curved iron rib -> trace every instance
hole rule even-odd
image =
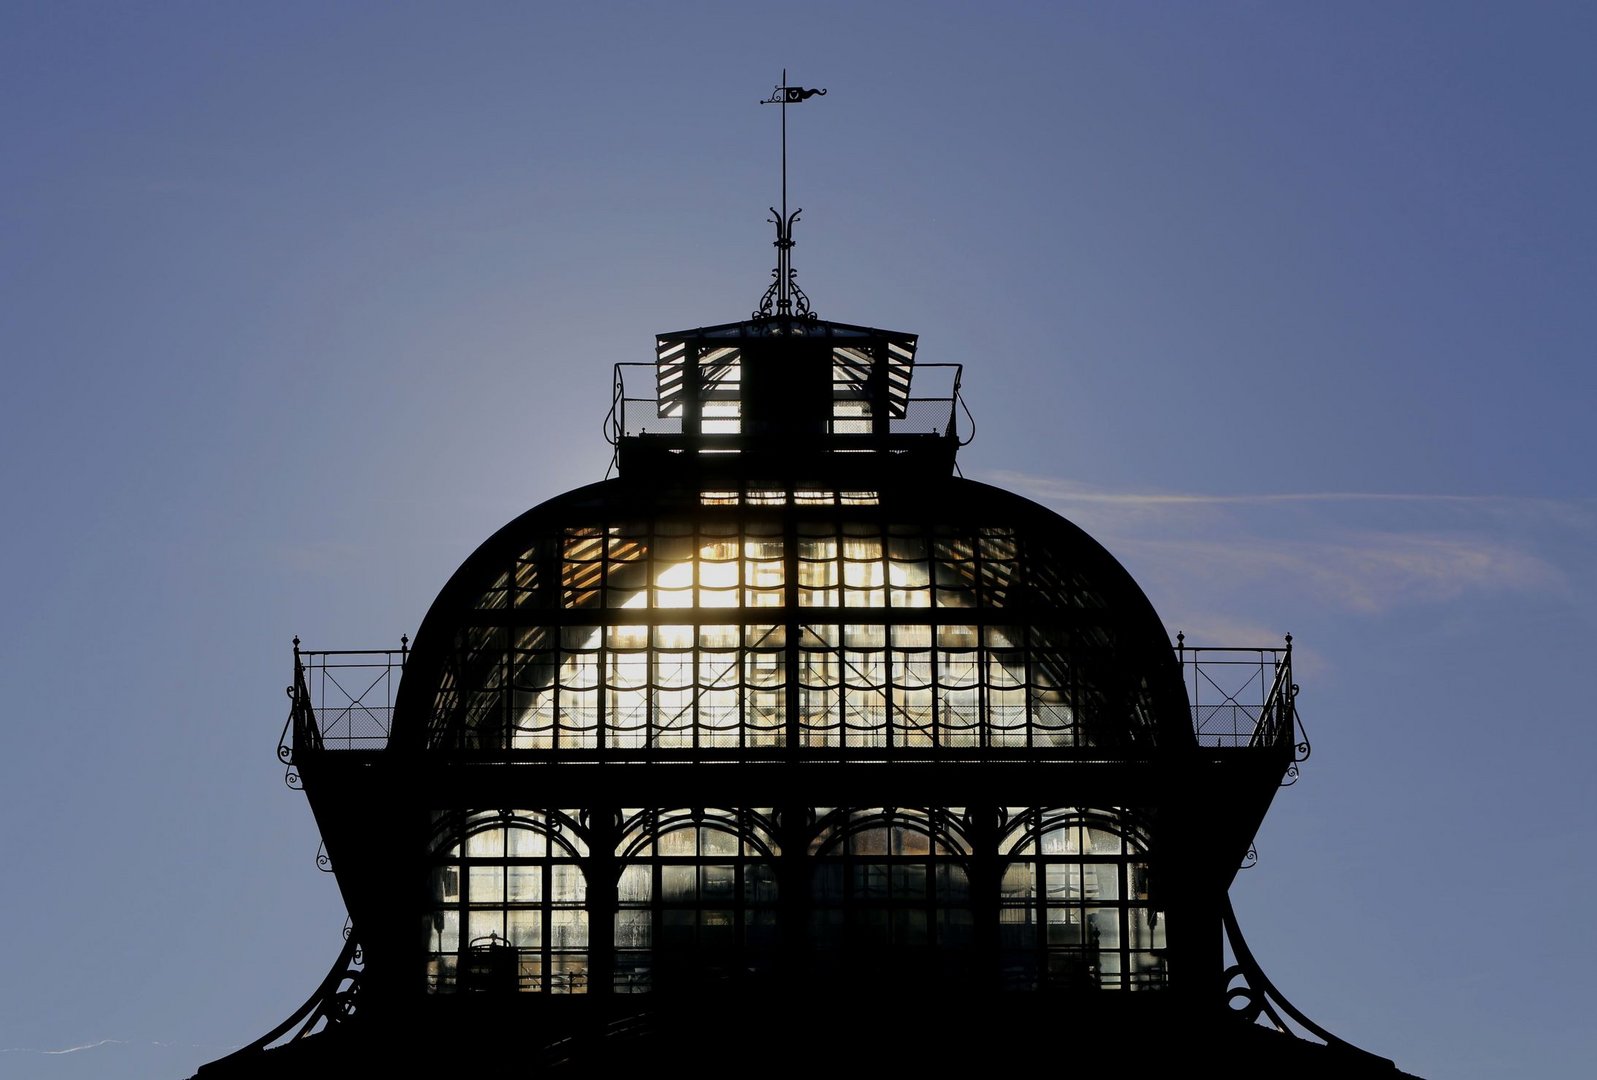
[[[217,1060],[204,1068],[216,1068],[245,1057],[260,1053],[291,1031],[295,1032],[289,1043],[314,1035],[320,1021],[325,1017],[329,1027],[339,1024],[353,1014],[358,983],[360,946],[352,933],[346,940],[338,958],[322,982],[307,1000],[293,1014],[262,1037]],[[350,980],[350,986],[340,989],[346,979]]]
[[[1340,1039],[1312,1021],[1289,1001],[1284,996],[1265,974],[1243,938],[1229,895],[1224,898],[1223,919],[1227,938],[1237,963],[1225,970],[1226,1001],[1241,1000],[1246,1004],[1238,1010],[1252,1023],[1262,1014],[1276,1030],[1289,1035],[1298,1035],[1282,1019],[1280,1014],[1284,1013],[1303,1029],[1337,1050],[1354,1054],[1395,1067],[1395,1063]],[[1242,977],[1243,985],[1231,989],[1231,984],[1238,977]]]

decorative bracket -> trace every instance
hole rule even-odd
[[[287,1019],[262,1037],[206,1067],[213,1068],[258,1055],[277,1044],[291,1044],[349,1023],[357,1010],[360,981],[364,968],[363,952],[350,926],[346,923],[344,946],[328,974],[308,1000]]]
[[[1229,895],[1224,901],[1223,918],[1226,937],[1236,962],[1223,972],[1225,1000],[1230,1009],[1250,1023],[1262,1023],[1279,1032],[1299,1038],[1306,1032],[1332,1048],[1394,1067],[1393,1062],[1348,1043],[1317,1025],[1287,1000],[1263,972],[1242,936]],[[1283,1013],[1304,1031],[1297,1031],[1283,1019]]]

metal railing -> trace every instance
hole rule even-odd
[[[650,436],[735,436],[743,434],[736,395],[723,399],[711,398],[701,404],[702,414],[695,419],[696,430],[685,432],[680,404],[667,415],[662,415],[657,386],[657,365],[649,363],[623,363],[615,365],[612,409],[607,417],[606,436],[613,446],[622,438]],[[960,395],[961,364],[919,364],[914,367],[914,386],[928,392],[909,394],[902,407],[902,415],[888,418],[886,435],[958,437],[958,419],[962,406]],[[868,436],[881,434],[870,415],[852,408],[863,404],[851,383],[839,382],[834,387],[834,414],[826,420],[825,434],[839,436]]]
[[[1183,634],[1178,634],[1176,651],[1181,664],[1195,734],[1200,747],[1276,747],[1293,744],[1297,725],[1295,706],[1296,685],[1292,681],[1290,634],[1282,648],[1187,647]]]
[[[302,650],[295,639],[295,685],[290,688],[294,749],[376,750],[386,747],[391,730],[395,697],[408,654],[408,640],[394,650],[326,651]]]
[[[1298,757],[1306,756],[1307,742],[1297,742],[1296,686],[1292,681],[1290,638],[1281,648],[1225,648],[1188,646],[1179,634],[1176,651],[1182,668],[1194,732],[1200,747],[1217,748],[1298,746]],[[293,749],[375,750],[386,747],[391,731],[395,697],[408,655],[408,642],[392,650],[319,651],[302,650],[295,641],[295,684],[290,688]],[[279,753],[285,762],[293,761],[286,729]]]

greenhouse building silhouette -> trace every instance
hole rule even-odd
[[[1402,1076],[1391,1062],[1345,1044],[1290,1006],[1246,949],[1227,897],[1267,809],[1306,751],[1294,708],[1291,646],[1214,650],[1171,639],[1140,587],[1106,550],[1071,522],[1017,494],[960,477],[955,454],[969,431],[958,364],[920,363],[916,335],[816,318],[788,263],[793,218],[781,210],[773,286],[750,319],[656,335],[652,360],[617,365],[609,418],[616,475],[543,502],[486,539],[443,587],[411,643],[376,653],[295,649],[290,716],[279,753],[314,814],[350,917],[341,954],[303,1008],[255,1043],[199,1069],[199,1078],[329,1076],[405,1065],[407,1074],[472,1074],[509,1063],[526,1075],[692,1062],[699,1070],[992,1069],[1007,1058],[1154,1076],[1171,1063],[1216,1062],[1235,1076]]]

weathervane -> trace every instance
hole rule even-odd
[[[787,85],[787,71],[783,69],[782,84],[773,88],[772,96],[760,103],[781,105],[782,171],[782,210],[771,207],[772,221],[776,226],[778,236],[773,245],[778,249],[778,263],[772,274],[773,280],[763,296],[754,318],[787,317],[814,318],[807,295],[796,284],[796,273],[791,266],[790,252],[793,245],[792,228],[803,208],[795,209],[790,216],[787,210],[787,154],[785,109],[788,104],[799,104],[811,96],[827,94],[826,89],[810,89]]]

